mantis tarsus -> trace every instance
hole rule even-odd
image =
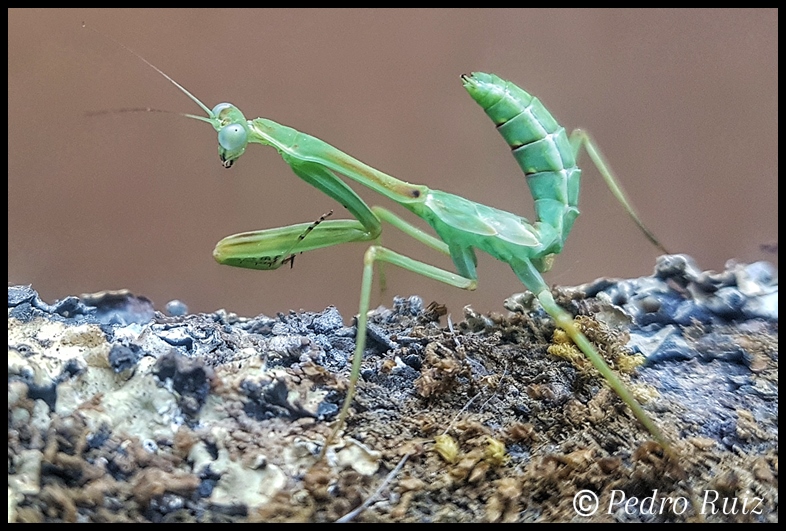
[[[220,264],[270,271],[292,261],[295,254],[349,242],[373,242],[365,253],[357,326],[356,343],[348,390],[334,428],[322,448],[322,455],[343,426],[354,396],[366,342],[367,321],[375,262],[386,262],[464,290],[474,290],[477,285],[475,248],[509,264],[518,278],[537,298],[545,310],[583,352],[638,419],[670,455],[674,454],[666,438],[585,336],[578,330],[571,316],[556,303],[541,274],[549,269],[554,256],[560,252],[579,212],[577,208],[581,170],[575,165],[579,150],[583,146],[612,191],[647,237],[663,251],[667,252],[638,218],[589,134],[577,129],[569,136],[540,101],[512,83],[491,74],[477,73],[462,76],[464,87],[498,127],[524,173],[535,203],[536,221],[532,223],[517,215],[480,204],[459,196],[399,180],[365,164],[317,138],[264,118],[249,120],[233,104],[221,103],[210,109],[177,82],[131,49],[120,44],[172,83],[198,105],[208,116],[184,115],[211,124],[218,133],[218,152],[224,167],[230,168],[251,142],[274,147],[297,176],[339,202],[355,219],[325,219],[329,214],[322,216],[318,221],[232,235],[217,243],[213,255]],[[456,273],[417,261],[377,244],[384,221],[453,260]],[[338,175],[340,174],[379,193],[426,221],[439,236],[435,238],[383,207],[367,205]]]

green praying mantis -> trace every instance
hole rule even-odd
[[[491,118],[522,169],[535,204],[536,219],[533,223],[518,215],[481,204],[453,194],[402,181],[373,168],[317,138],[265,118],[247,119],[236,106],[223,102],[210,109],[176,81],[134,51],[114,41],[162,75],[200,107],[206,116],[187,114],[183,116],[209,123],[218,133],[218,153],[224,168],[230,168],[244,153],[250,142],[274,147],[297,176],[343,205],[355,219],[326,219],[328,214],[313,222],[242,233],[226,237],[217,243],[213,255],[220,264],[270,271],[292,262],[296,254],[350,242],[372,242],[365,253],[358,312],[356,342],[347,393],[331,434],[322,446],[322,457],[345,423],[356,391],[365,346],[374,267],[377,262],[391,264],[457,288],[473,290],[477,287],[476,248],[509,265],[517,277],[535,296],[545,310],[581,350],[638,419],[669,455],[675,455],[661,431],[573,321],[573,317],[557,304],[541,274],[549,270],[555,255],[560,252],[577,217],[581,170],[577,166],[579,151],[583,146],[611,190],[641,230],[662,252],[667,252],[640,220],[591,137],[579,129],[568,135],[539,100],[517,86],[493,74],[477,73],[462,76],[464,88]],[[384,221],[425,245],[452,258],[456,273],[405,256],[378,244]],[[338,175],[352,180],[395,202],[430,225],[438,237],[434,237],[384,207],[367,205]]]

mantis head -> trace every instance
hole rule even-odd
[[[219,156],[225,168],[230,168],[233,164],[245,151],[249,138],[248,123],[241,111],[229,103],[220,103],[210,111],[208,120],[218,132],[218,148]]]
[[[218,133],[218,153],[224,168],[230,168],[237,159],[244,153],[249,140],[248,122],[240,110],[231,103],[220,103],[210,110],[199,100],[184,88],[172,80],[167,76],[175,85],[195,102],[207,113],[207,117],[184,113],[183,116],[210,123]]]

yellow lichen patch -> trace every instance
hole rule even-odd
[[[460,452],[459,446],[456,440],[451,436],[446,434],[435,436],[435,450],[443,460],[450,464],[454,464],[457,462]]]
[[[487,439],[487,445],[485,449],[484,459],[493,467],[497,467],[503,465],[507,460],[507,456],[504,442],[489,436]]]
[[[617,361],[618,366],[620,371],[624,373],[632,373],[636,368],[644,363],[646,359],[643,355],[639,354],[626,354],[620,356]]]
[[[605,324],[586,316],[577,316],[573,322],[577,327],[595,346],[598,352],[611,367],[622,373],[632,373],[636,368],[644,363],[645,357],[639,354],[632,354],[625,346],[629,338],[628,334],[611,329]],[[552,355],[566,359],[573,365],[582,370],[587,369],[591,366],[585,356],[576,346],[565,331],[559,328],[554,331],[552,339],[552,345],[548,347],[547,352]]]
[[[559,328],[554,331],[552,340],[553,344],[548,347],[547,352],[551,355],[565,359],[571,362],[571,364],[581,366],[583,365],[584,356],[578,348],[573,343],[565,331]]]

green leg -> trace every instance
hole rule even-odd
[[[649,240],[665,254],[671,254],[657,239],[654,235],[643,223],[633,208],[622,188],[619,182],[611,170],[610,166],[592,138],[586,131],[575,129],[570,136],[570,142],[577,161],[580,147],[583,146],[600,173],[609,188],[615,197],[623,206],[633,220],[639,227]]]
[[[372,206],[371,209],[377,218],[397,228],[406,234],[437,251],[447,255],[451,254],[450,253],[448,246],[441,240],[427,233],[385,208],[377,206]],[[378,269],[380,289],[383,293],[386,288],[386,280],[384,263],[380,263]],[[374,244],[381,246],[381,233]]]
[[[444,254],[449,254],[448,246],[440,240],[416,227],[385,208],[375,206],[368,211],[375,215],[373,223],[354,220],[336,220],[320,218],[317,222],[306,223],[241,233],[229,236],[218,242],[213,253],[216,260],[221,264],[260,270],[273,270],[281,266],[290,254],[304,252],[346,243],[378,240],[380,232],[379,222],[384,221],[428,246]]]
[[[332,432],[325,442],[319,459],[324,456],[329,446],[343,426],[349,411],[355,392],[365,348],[369,306],[372,286],[374,265],[377,261],[389,263],[455,287],[468,290],[474,290],[477,284],[477,280],[462,277],[456,274],[407,257],[386,248],[378,246],[370,246],[364,256],[364,264],[357,327],[356,344],[350,376],[349,388],[334,428]]]
[[[413,225],[387,209],[378,206],[374,206],[370,208],[379,219],[388,223],[420,242],[433,249],[446,255],[451,255],[448,246],[441,240],[429,234]]]
[[[557,326],[563,329],[605,379],[609,385],[628,406],[637,418],[664,449],[667,454],[676,459],[676,455],[665,437],[624,384],[605,362],[585,335],[578,330],[573,321],[573,317],[556,304],[549,290],[544,290],[537,294],[538,299],[546,312],[554,319]]]
[[[345,243],[375,240],[376,234],[368,232],[367,228],[357,220],[325,220],[318,223],[305,223],[288,226],[241,233],[229,236],[218,242],[213,252],[214,258],[221,264],[260,270],[273,270],[281,266],[289,255],[332,246]]]
[[[536,295],[545,311],[553,318],[557,326],[566,332],[567,334],[605,379],[609,385],[628,406],[633,411],[634,415],[645,427],[670,456],[675,457],[675,453],[661,432],[627,388],[606,363],[586,336],[576,327],[570,314],[558,306],[539,272],[529,260],[512,261],[511,266],[516,274],[525,286]]]
[[[676,454],[661,432],[621,381],[608,366],[589,341],[575,326],[571,317],[555,303],[549,291],[544,289],[537,296],[544,308],[580,349],[603,376],[612,388],[629,407],[636,417],[662,446],[669,455],[676,458]],[[583,146],[616,199],[620,202],[633,220],[652,243],[666,254],[671,254],[644,224],[636,213],[605,158],[590,135],[583,130],[577,129],[570,134],[570,142],[575,156],[578,161],[579,149]]]

